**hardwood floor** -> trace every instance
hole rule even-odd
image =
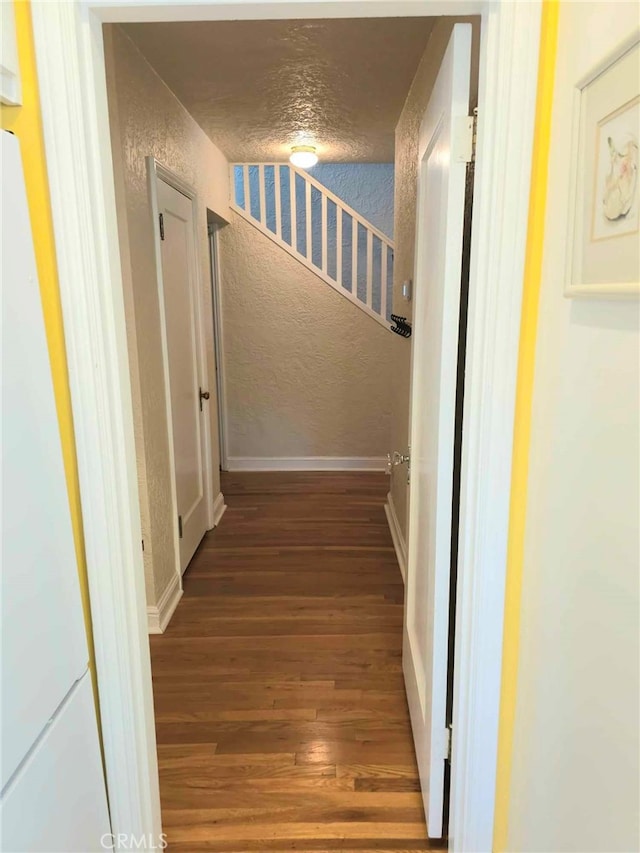
[[[383,509],[388,480],[378,473],[224,474],[222,487],[228,507],[219,528],[206,536],[185,575],[183,597],[165,635],[151,637],[151,642],[163,822],[171,853],[201,851],[411,851],[447,848],[427,840],[401,669],[403,587]]]

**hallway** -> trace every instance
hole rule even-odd
[[[184,595],[165,635],[151,637],[152,663],[164,832],[168,833],[169,851],[394,850],[447,849],[440,841],[431,845],[427,840],[401,669],[403,586],[383,509],[388,480],[382,473],[306,473],[222,474],[222,488],[228,508],[219,528],[206,536],[184,577]]]

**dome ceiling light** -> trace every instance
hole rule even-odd
[[[318,160],[315,146],[299,145],[301,146],[295,146],[291,149],[290,162],[295,166],[302,169],[307,169],[317,164]]]

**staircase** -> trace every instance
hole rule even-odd
[[[394,243],[385,235],[306,172],[288,164],[232,164],[232,209],[337,291],[388,329],[392,303],[393,263]]]

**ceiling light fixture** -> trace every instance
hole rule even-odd
[[[305,169],[309,168],[317,164],[318,160],[318,156],[316,152],[316,148],[312,146],[301,145],[299,146],[294,146],[291,151],[290,162],[294,165],[300,168]]]

